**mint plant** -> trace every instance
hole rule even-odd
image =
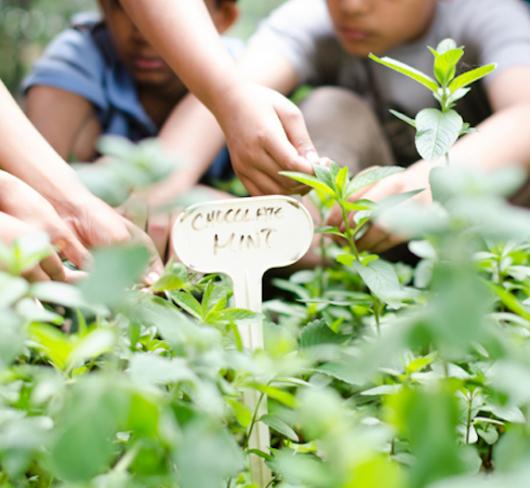
[[[322,240],[327,260],[320,269],[306,269],[272,282],[281,292],[269,292],[273,299],[265,304],[266,348],[252,353],[242,349],[236,326],[253,315],[230,306],[231,286],[218,276],[189,273],[179,263],[170,263],[159,281],[147,289],[135,285],[149,259],[145,250],[133,245],[95,251],[93,269],[86,281],[77,285],[58,283],[29,283],[19,275],[51,252],[49,240],[39,235],[0,248],[0,486],[116,488],[257,488],[250,479],[249,456],[262,455],[273,474],[271,487],[344,488],[440,488],[527,487],[530,483],[530,433],[528,427],[530,407],[530,213],[504,202],[526,175],[512,170],[484,175],[456,165],[438,168],[430,174],[434,205],[420,206],[404,194],[379,211],[371,201],[354,199],[358,191],[399,169],[378,167],[350,178],[345,168],[317,168],[315,176],[291,175],[314,188],[323,217],[337,204],[346,225],[320,229],[343,239],[344,245]],[[409,247],[421,260],[417,267],[385,262],[377,256],[356,250],[356,240],[368,224],[368,217],[413,240]],[[269,453],[249,450],[248,436],[260,421],[268,425],[273,435]],[[262,417],[243,402],[248,390],[258,392],[268,405],[268,414]],[[351,211],[358,213],[353,223],[346,226]]]
[[[282,175],[288,177],[313,189],[317,192],[321,203],[324,207],[330,208],[336,205],[340,210],[343,221],[343,228],[328,226],[320,228],[319,232],[340,237],[345,240],[349,248],[350,254],[356,261],[361,261],[361,256],[356,245],[356,240],[370,221],[371,211],[375,209],[375,203],[364,199],[351,200],[354,195],[364,189],[391,175],[401,172],[403,168],[390,166],[384,167],[378,167],[366,170],[351,178],[347,167],[341,167],[332,161],[329,166],[314,165],[315,176],[294,172],[281,172]],[[354,226],[350,222],[349,215],[353,212],[357,212]],[[351,262],[350,258],[342,257]]]
[[[444,156],[449,162],[449,151],[459,137],[470,132],[471,128],[462,118],[455,109],[456,103],[469,93],[471,85],[496,70],[496,64],[488,64],[457,75],[458,64],[464,55],[464,47],[458,47],[452,39],[445,39],[436,48],[428,47],[434,58],[433,69],[434,78],[416,69],[401,62],[388,57],[380,58],[370,53],[370,59],[399,73],[415,81],[431,91],[435,99],[439,103],[440,109],[426,108],[419,112],[414,119],[391,109],[393,115],[416,129],[416,147],[421,157],[426,160],[435,160]]]

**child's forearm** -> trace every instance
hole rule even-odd
[[[224,146],[224,136],[214,116],[192,95],[188,95],[175,109],[164,125],[159,135],[159,140],[167,154],[176,160],[179,164],[175,172],[164,181],[148,189],[146,193],[147,199],[152,205],[162,205],[185,193],[195,186],[209,167],[216,156]]]
[[[159,139],[166,151],[180,161],[183,167],[181,172],[189,176],[194,184],[206,171],[216,156],[225,144],[224,134],[215,118],[202,103],[192,95],[188,95],[174,110],[164,125],[159,135]]]
[[[530,171],[530,138],[528,134],[528,128],[530,124],[530,103],[526,103],[504,109],[494,114],[477,127],[477,131],[461,139],[455,146],[450,154],[451,160],[457,163],[476,165],[487,170],[491,170],[505,166],[517,164]]]
[[[215,112],[217,106],[224,98],[224,94],[232,91],[238,83],[239,79],[235,72],[233,60],[224,47],[202,0],[121,0],[123,5],[138,27],[184,82],[202,102]]]
[[[58,209],[65,209],[75,205],[77,201],[81,201],[88,192],[82,185],[74,172],[51,147],[31,124],[8,92],[4,85],[0,83],[0,134],[2,134],[2,143],[0,147],[0,167],[23,180],[44,196]]]

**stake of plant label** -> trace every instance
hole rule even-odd
[[[299,260],[309,249],[314,233],[313,221],[306,208],[294,198],[282,196],[268,196],[201,203],[190,207],[181,214],[172,231],[173,244],[177,257],[192,270],[203,273],[224,273],[232,279],[236,307],[250,310],[259,314],[262,308],[262,277],[268,269],[288,266]],[[262,324],[260,318],[240,325],[239,330],[245,348],[252,351],[264,347]],[[259,421],[252,430],[249,442],[249,448],[269,452],[270,434],[267,426]],[[270,482],[270,472],[263,459],[253,454],[250,458],[253,482],[264,488]],[[254,390],[245,395],[245,402],[252,412],[258,407],[257,420],[266,414],[266,401],[259,402],[259,393]]]

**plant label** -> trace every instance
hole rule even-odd
[[[267,269],[287,266],[296,262],[308,251],[313,235],[313,225],[311,217],[303,205],[291,197],[268,196],[201,203],[190,207],[181,215],[173,230],[173,239],[175,251],[180,260],[193,270],[204,273],[225,273],[233,279],[238,279],[246,276],[260,280]]]
[[[262,308],[262,277],[268,269],[288,266],[296,262],[305,255],[309,248],[314,234],[313,221],[306,208],[294,198],[282,196],[267,196],[265,197],[243,198],[203,203],[191,206],[181,214],[172,231],[172,239],[175,252],[179,259],[192,270],[203,273],[224,273],[233,280],[235,306],[260,313]],[[262,321],[257,319],[240,324],[239,329],[243,344],[249,351],[264,347]],[[270,445],[270,435],[266,424],[259,422],[254,426],[249,442],[249,447],[267,452]],[[253,481],[264,488],[270,482],[270,473],[262,458],[251,456],[251,469]],[[256,418],[261,418],[266,412],[266,401],[259,402],[259,395],[253,391],[246,396],[245,402],[252,412],[257,410]]]

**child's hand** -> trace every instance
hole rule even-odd
[[[53,280],[58,281],[68,281],[67,276],[67,271],[57,253],[53,252],[32,269],[26,271],[23,275],[27,280],[32,282]],[[43,232],[41,228],[29,224],[7,214],[0,212],[0,240],[3,244],[8,245],[12,244],[15,240],[29,234],[39,232]]]
[[[420,161],[402,172],[386,178],[353,196],[351,200],[367,199],[377,203],[390,196],[416,190],[425,189],[412,198],[426,205],[432,201],[432,196],[430,190],[429,175],[434,164]],[[388,232],[374,223],[357,242],[358,251],[366,250],[374,253],[382,253],[404,242],[403,238]],[[335,208],[328,219],[328,225],[343,227],[340,210]],[[353,225],[354,213],[351,213],[349,217]]]
[[[72,211],[63,216],[83,242],[91,248],[123,243],[135,243],[144,245],[150,252],[151,261],[144,280],[148,285],[157,280],[163,271],[163,266],[153,243],[147,234],[124,218],[102,201],[95,197],[91,197]]]
[[[312,163],[317,163],[319,158],[308,134],[301,112],[294,104],[275,91],[253,84],[241,84],[230,91],[218,104],[219,108],[216,112],[227,139],[234,169],[249,192],[253,195],[290,193],[299,185],[295,182],[279,175],[280,171],[296,171],[312,174]]]
[[[80,268],[89,260],[89,252],[57,213],[51,204],[43,197],[29,186],[20,180],[6,173],[0,172],[0,211],[15,217],[18,221],[26,223],[31,228],[46,232],[49,236],[52,243],[57,246],[63,256]]]

